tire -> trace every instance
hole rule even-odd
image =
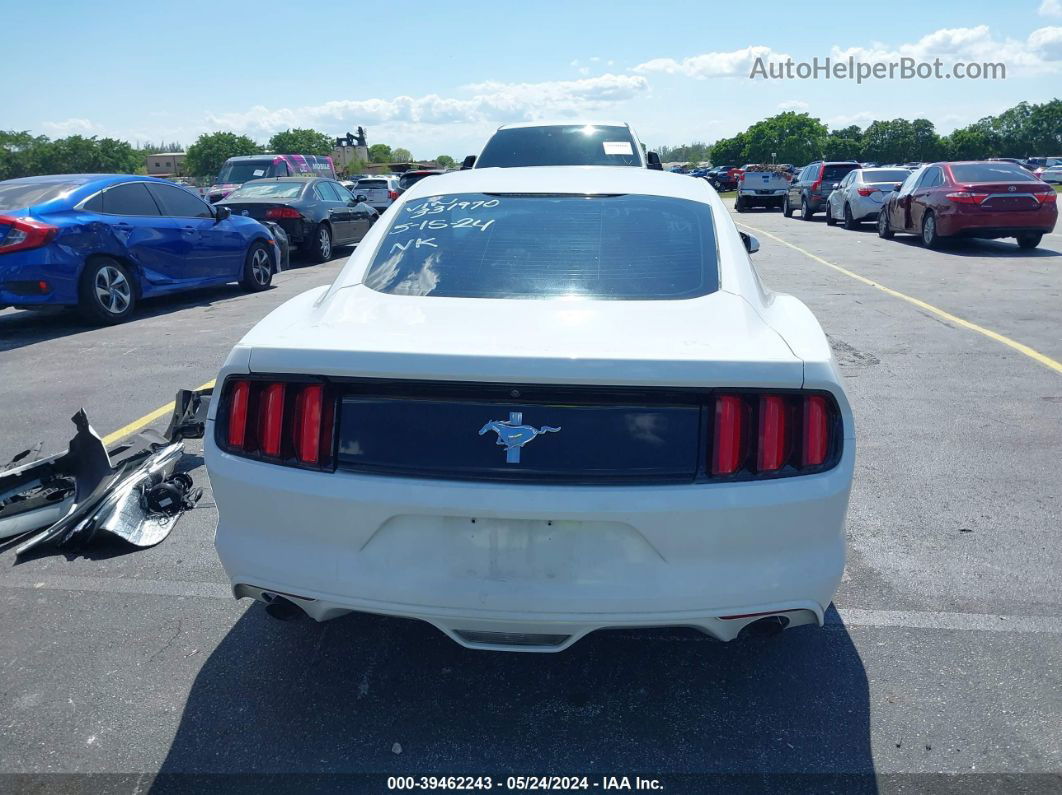
[[[783,199],[781,210],[784,217],[787,218],[792,218],[793,210],[790,204],[789,199],[788,192]]]
[[[894,237],[894,233],[889,226],[887,208],[883,208],[879,213],[877,224],[877,229],[879,237],[885,239],[891,239]]]
[[[827,202],[826,209],[825,218],[827,226],[834,226],[837,222],[832,213],[832,210],[829,204]]]
[[[1025,249],[1034,249],[1040,244],[1043,234],[1041,233],[1028,233],[1028,234],[1017,235],[1017,243],[1020,248]]]
[[[802,197],[801,202],[801,216],[802,220],[809,221],[811,220],[814,214],[810,209],[806,197]]]
[[[843,209],[843,214],[844,218],[843,225],[846,230],[857,230],[861,225],[861,221],[856,221],[852,215],[850,205],[846,202]]]
[[[80,282],[78,310],[87,321],[98,324],[111,325],[122,323],[132,315],[136,304],[136,285],[129,267],[118,260],[108,257],[97,257],[85,266]]]
[[[260,241],[255,241],[250,247],[246,256],[240,281],[240,285],[246,292],[259,292],[269,288],[275,269],[275,264],[268,246]]]
[[[742,197],[739,195],[735,200],[735,211],[741,213],[745,212],[746,207]]]
[[[309,255],[315,262],[320,263],[326,262],[331,258],[332,250],[332,237],[331,230],[327,224],[321,223],[316,228],[311,239],[307,242],[306,250]]]
[[[930,211],[923,216],[921,238],[923,245],[927,248],[934,249],[940,247],[942,240],[937,230],[935,217]]]

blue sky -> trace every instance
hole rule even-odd
[[[926,116],[943,133],[1024,100],[1040,102],[1062,95],[1062,0],[935,0],[893,0],[879,4],[770,2],[600,2],[596,0],[374,4],[186,1],[171,6],[111,0],[93,2],[0,0],[0,27],[8,76],[21,75],[5,92],[0,129],[27,129],[54,137],[75,133],[190,144],[201,132],[228,128],[264,141],[276,130],[304,125],[337,135],[362,124],[371,141],[409,148],[416,157],[477,152],[489,131],[502,122],[538,118],[623,119],[631,122],[650,146],[716,140],[782,109],[805,110],[833,127],[883,118]],[[952,61],[1000,61],[1007,65],[1007,80],[881,80],[864,83],[832,80],[749,80],[753,58],[806,60],[844,54],[869,62],[911,57]]]

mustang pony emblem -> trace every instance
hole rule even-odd
[[[478,432],[481,436],[490,431],[496,432],[498,436],[496,444],[506,447],[506,463],[520,463],[520,449],[539,435],[548,432],[559,432],[561,427],[545,426],[538,427],[522,424],[522,412],[510,412],[508,421],[491,420],[486,423]]]

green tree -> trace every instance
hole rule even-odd
[[[110,138],[98,139],[94,136],[87,137],[75,135],[52,141],[45,140],[36,145],[33,160],[34,171],[38,174],[83,173],[134,173],[142,164],[142,160],[128,142]]]
[[[0,180],[16,178],[41,173],[38,168],[38,162],[43,146],[47,144],[49,140],[44,136],[34,136],[28,131],[0,131]]]
[[[743,132],[735,136],[718,140],[712,146],[710,152],[711,162],[716,165],[742,165],[748,161],[746,154],[746,137]]]
[[[457,164],[454,158],[448,155],[437,155],[434,161],[444,168],[452,168]]]
[[[333,138],[317,130],[296,128],[277,133],[270,138],[268,145],[268,151],[280,154],[296,154],[326,156],[332,153],[335,142]]]
[[[370,162],[375,163],[388,163],[393,162],[391,148],[385,144],[373,144],[368,150]]]
[[[390,162],[395,163],[400,163],[411,162],[413,158],[411,152],[407,149],[401,147],[392,150]]]
[[[923,161],[931,161],[938,160],[942,155],[942,147],[940,138],[937,134],[932,122],[923,118],[917,118],[910,124],[911,140],[910,160]]]
[[[788,111],[755,123],[745,133],[746,162],[770,163],[773,152],[776,162],[797,164],[809,162],[822,156],[825,148],[828,131],[823,123],[807,114]]]
[[[261,153],[261,147],[248,137],[228,132],[204,133],[188,148],[185,164],[186,171],[191,175],[198,177],[216,176],[227,159],[231,157]]]
[[[356,174],[361,174],[365,173],[366,163],[359,159],[354,159],[341,169],[342,173],[348,176]]]
[[[830,131],[826,140],[823,155],[826,159],[835,160],[860,159],[863,145],[863,138],[861,129],[856,125],[851,125],[845,128]]]

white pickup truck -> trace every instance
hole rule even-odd
[[[777,166],[756,164],[747,164],[741,170],[737,178],[735,208],[736,212],[743,212],[751,206],[775,207],[781,210],[788,187],[788,179],[784,170]]]

